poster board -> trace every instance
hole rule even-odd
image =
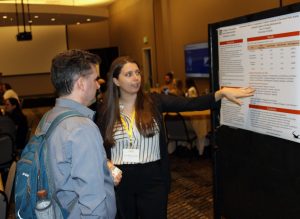
[[[220,115],[220,123],[229,126],[248,130],[281,138],[300,143],[300,38],[300,11],[296,12],[274,16],[268,18],[221,27],[217,29],[218,41],[219,69],[219,85],[222,87],[245,87],[250,86],[256,89],[254,97],[244,99],[242,107],[237,106],[229,101],[223,100]]]

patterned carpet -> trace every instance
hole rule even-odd
[[[212,185],[212,164],[210,159],[193,159],[190,163],[188,158],[184,156],[179,156],[177,152],[177,155],[171,155],[171,172],[172,180],[171,193],[169,194],[168,215],[168,219],[213,219],[213,208]]]
[[[212,163],[210,159],[197,157],[196,152],[192,160],[188,151],[184,147],[179,147],[170,157],[172,182],[171,187],[171,193],[169,194],[168,211],[168,219],[213,219],[213,215],[212,176]],[[39,120],[44,113],[50,109],[50,107],[38,107],[40,108],[24,109],[24,110],[30,122],[32,129],[32,133],[34,132]],[[9,219],[15,219],[14,210],[14,205],[12,202],[9,213]]]

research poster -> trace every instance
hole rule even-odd
[[[241,107],[223,99],[222,103],[220,119],[221,124],[244,129],[260,133],[278,137],[297,142],[300,142],[300,33],[300,12],[279,16],[247,23],[219,28],[218,33],[219,71],[219,83],[221,87],[241,87],[250,86],[256,89],[255,95],[250,98],[245,98]]]

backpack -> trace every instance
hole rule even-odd
[[[47,176],[48,170],[46,171],[45,157],[47,146],[47,139],[58,124],[63,120],[70,117],[77,116],[84,116],[75,111],[66,111],[57,116],[53,121],[45,134],[39,136],[33,135],[25,147],[21,155],[20,159],[17,163],[17,167],[15,181],[15,210],[16,218],[29,219],[36,219],[35,210],[37,199],[37,191],[45,188],[48,192],[48,196],[51,200],[57,196],[51,197],[51,192],[53,188],[50,188],[52,184],[48,182],[48,178]],[[48,111],[43,117],[39,123],[39,127],[43,125],[49,113]],[[61,211],[65,218],[67,211],[61,208]],[[49,172],[49,178],[52,178]],[[59,202],[55,200],[58,204],[59,206]]]

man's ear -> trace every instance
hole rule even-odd
[[[82,90],[83,88],[84,90],[84,84],[83,77],[78,77],[80,78],[76,81],[75,86],[79,86],[77,87]]]
[[[116,86],[120,86],[119,83],[118,79],[114,78],[113,77],[113,82]]]

